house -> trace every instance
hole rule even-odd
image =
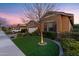
[[[38,28],[38,23],[36,21],[32,20],[28,22],[27,27],[28,32],[31,33],[37,30]]]
[[[23,25],[20,25],[20,29],[26,29],[26,25],[25,24],[21,24]]]
[[[22,32],[20,31],[25,32],[27,29],[25,24],[24,24],[19,24],[12,27],[12,32]]]
[[[14,33],[20,32],[21,31],[19,25],[13,25],[11,28],[13,29],[11,31]]]
[[[41,25],[44,26],[41,28],[45,31],[49,32],[50,31],[59,33],[68,32],[72,31],[74,22],[74,18],[73,14],[61,12],[54,11],[50,11],[48,12],[42,17],[42,21],[41,22],[45,25]]]
[[[21,33],[23,33],[27,32],[27,28],[26,24],[21,24],[19,27],[21,31]]]

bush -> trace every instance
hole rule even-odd
[[[57,37],[57,33],[55,32],[44,32],[44,37],[51,39],[55,39]]]
[[[2,30],[5,31],[6,31],[7,28],[3,27],[2,26]]]
[[[79,24],[74,24],[73,28],[73,32],[79,32]]]
[[[12,34],[11,29],[10,28],[2,27],[2,30],[7,34]]]
[[[34,36],[39,36],[39,33],[36,31],[32,33],[29,33],[29,35]]]
[[[17,37],[19,37],[24,36],[20,33],[17,33]]]
[[[62,38],[64,39],[60,39],[62,40],[60,41],[64,51],[64,55],[71,56],[79,56],[79,41],[77,41],[74,39],[66,38]]]
[[[74,27],[73,32],[79,32],[79,29],[75,28]]]
[[[22,37],[31,35],[29,36],[38,36],[38,33],[36,32],[30,33],[26,32],[24,33],[17,33],[18,38],[19,37],[21,36]]]
[[[79,40],[79,33],[77,32],[70,32],[68,33],[62,33],[61,37],[62,35],[62,38],[72,38],[78,40]]]
[[[29,35],[29,33],[17,33],[17,37],[23,37]]]
[[[27,29],[21,29],[21,33],[26,33],[27,31]]]

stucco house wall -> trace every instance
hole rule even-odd
[[[46,24],[46,23],[49,23],[52,22],[52,23],[54,22],[54,23],[56,23],[56,32],[59,32],[62,33],[62,32],[70,32],[73,27],[73,25],[71,24],[71,21],[72,21],[72,24],[74,19],[73,19],[73,14],[69,14],[69,13],[62,13],[60,12],[60,13],[57,12],[56,14],[53,13],[54,14],[49,15],[43,18],[43,21],[42,22]],[[71,16],[71,19],[70,19]],[[71,20],[71,21],[70,20]]]
[[[32,33],[38,29],[38,23],[35,21],[31,20],[27,25],[27,31],[30,33]]]
[[[37,30],[37,27],[33,27],[35,28],[29,28],[27,29],[29,33],[32,33]]]

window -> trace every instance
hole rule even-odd
[[[56,32],[56,23],[55,22],[51,22],[47,24],[47,31],[51,31]]]

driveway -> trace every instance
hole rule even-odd
[[[24,56],[24,53],[14,44],[11,40],[4,32],[0,30],[0,56]]]

